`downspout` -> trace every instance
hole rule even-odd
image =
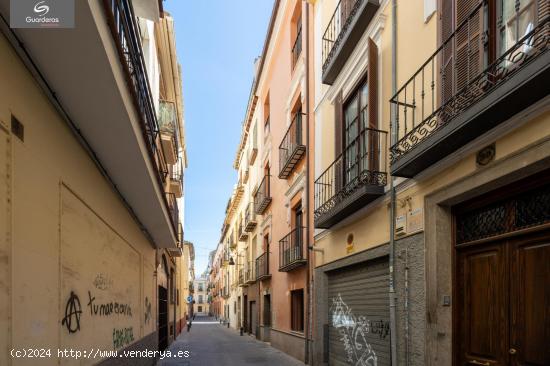
[[[305,56],[304,60],[305,64],[305,79],[306,121],[306,143],[308,147],[306,155],[306,183],[305,187],[306,201],[305,207],[307,220],[306,235],[306,277],[306,312],[304,354],[304,362],[309,365],[309,345],[311,325],[311,316],[312,292],[310,288],[310,278],[311,266],[309,253],[310,243],[310,230],[314,230],[310,225],[310,165],[311,151],[312,147],[310,143],[310,95],[309,91],[310,87],[309,69],[309,64],[310,60],[309,55],[310,50],[309,45],[309,5],[306,0],[305,5]]]
[[[395,229],[396,207],[396,194],[394,184],[394,177],[390,175],[390,193],[391,197],[390,218],[390,261],[389,265],[390,275],[389,298],[390,306],[390,326],[391,348],[391,365],[398,365],[397,348],[396,304],[395,281],[395,273],[394,269],[395,257]],[[395,95],[397,88],[397,79],[396,75],[397,71],[397,0],[392,0],[392,95]],[[397,139],[397,126],[392,126],[391,127],[391,146]],[[394,103],[391,109],[391,117],[392,125],[396,120],[397,109]]]

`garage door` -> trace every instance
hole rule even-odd
[[[329,329],[329,365],[390,365],[390,338],[389,315],[389,276],[388,257],[365,262],[328,273]]]

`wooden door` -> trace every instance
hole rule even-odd
[[[508,351],[510,358],[510,365],[522,365],[537,366],[550,365],[550,234],[540,235],[518,240],[511,244],[510,276],[511,280],[510,285],[511,292],[510,301],[510,345]]]
[[[458,365],[539,366],[550,365],[550,277],[550,232],[537,233],[492,243],[472,246],[465,249],[459,249],[457,256],[457,289],[459,310],[457,313]]]
[[[458,321],[459,327],[458,339],[460,343],[459,348],[458,365],[507,365],[506,355],[508,322],[507,295],[506,246],[501,243],[460,251],[458,257],[458,266],[457,280],[460,312]]]

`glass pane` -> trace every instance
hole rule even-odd
[[[346,106],[345,113],[345,123],[346,127],[355,119],[356,119],[358,114],[357,105],[357,97],[356,97]]]
[[[501,0],[502,11],[503,27],[501,30],[501,45],[500,54],[502,55],[513,46],[521,39],[530,33],[535,28],[536,10],[535,3],[533,0],[527,1],[521,1],[519,9],[517,12],[515,6],[516,0]],[[518,51],[526,53],[532,46],[531,41],[527,40],[524,47],[521,47]]]

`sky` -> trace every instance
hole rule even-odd
[[[273,4],[273,0],[165,0],[164,9],[174,17],[177,52],[182,69],[188,168],[185,173],[185,196],[184,239],[193,243],[195,248],[195,272],[198,277],[207,268],[209,252],[215,249],[220,238],[220,231],[225,215],[225,208],[237,179],[237,171],[232,167],[240,138],[242,121],[244,117],[253,76],[254,61],[261,53]]]

